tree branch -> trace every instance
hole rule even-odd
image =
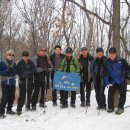
[[[108,21],[107,21],[102,18],[96,13],[91,11],[80,5],[80,4],[73,0],[67,0],[65,1],[71,2],[79,7],[79,8],[88,13],[95,16],[96,17],[101,21],[106,24],[112,26],[112,24]]]

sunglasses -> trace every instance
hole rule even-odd
[[[72,52],[65,52],[68,54],[72,54]]]
[[[29,57],[29,55],[23,55],[23,57]]]
[[[14,54],[8,54],[8,56],[14,56]]]
[[[46,50],[39,50],[42,51],[48,51]]]

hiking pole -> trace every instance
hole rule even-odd
[[[44,68],[43,70],[45,73],[45,84],[44,97],[44,110],[43,112],[45,115],[46,111],[45,109],[46,107],[45,103],[46,101],[47,88],[47,74],[53,70],[53,68]]]
[[[44,109],[43,113],[45,114],[46,113],[46,109],[45,108],[46,108],[45,104],[46,100],[47,86],[47,72],[49,72],[49,68],[44,68],[43,70],[45,73],[45,77],[44,81],[45,87],[44,92]]]
[[[44,109],[43,113],[45,114],[46,113],[45,106],[46,98],[45,100],[46,96],[46,92],[47,80],[47,76],[45,71],[45,84],[44,97]]]
[[[126,106],[123,108],[129,108],[130,106],[130,105]]]
[[[85,113],[87,114],[88,110],[88,105],[86,103],[86,109]],[[85,88],[85,83],[83,83],[83,89],[86,89]],[[86,87],[87,87],[87,86],[86,85]],[[86,90],[84,90],[84,91],[85,91]]]
[[[86,115],[88,111],[88,105],[86,105],[86,113],[85,111]]]
[[[0,77],[0,101],[1,103],[2,94],[1,83],[2,82],[1,79],[1,75]]]
[[[101,105],[101,101],[102,89],[102,85],[101,87],[99,100],[99,106],[98,113],[98,117],[100,114],[100,112],[101,108],[100,110]],[[100,85],[99,84],[99,86],[100,86]]]
[[[26,104],[25,102],[26,111],[28,111],[28,110],[27,104],[28,106],[27,102],[28,103],[27,99],[28,101],[28,91],[27,93],[28,89],[28,78],[26,76]]]

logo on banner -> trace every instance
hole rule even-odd
[[[79,73],[74,73],[62,72],[58,71],[56,72],[55,72],[54,76],[53,85],[54,89],[56,89],[68,91],[79,91],[80,89],[80,77]]]

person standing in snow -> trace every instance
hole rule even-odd
[[[109,50],[109,57],[106,63],[105,67],[106,73],[104,77],[104,81],[106,85],[106,87],[108,87],[109,88],[108,93],[108,108],[107,112],[110,113],[114,111],[113,98],[116,88],[117,89],[119,90],[119,96],[120,94],[118,108],[115,112],[115,114],[122,114],[124,111],[124,106],[126,99],[127,80],[127,71],[130,71],[130,67],[125,59],[120,58],[117,54],[117,52],[116,48],[112,47]]]
[[[29,53],[26,51],[25,50],[22,54],[22,58],[18,63],[16,69],[17,67],[17,71],[19,78],[19,84],[20,92],[18,102],[17,110],[17,114],[20,115],[22,114],[22,108],[24,104],[25,100],[25,98],[27,99],[26,104],[27,105],[26,108],[28,110],[30,110],[30,105],[32,93],[34,80],[34,74],[36,73],[36,69],[34,64],[29,58]],[[26,94],[27,92],[27,96]]]
[[[47,50],[46,47],[41,47],[43,48],[40,48],[37,54],[32,60],[35,65],[36,69],[35,80],[34,91],[32,97],[32,110],[36,110],[36,104],[38,101],[39,93],[41,88],[41,94],[39,107],[43,107],[41,108],[45,107],[44,104],[45,106],[45,101],[44,103],[45,99],[44,100],[45,96],[45,92],[47,92],[44,90],[48,89],[49,85],[49,79],[48,77],[49,73],[45,71],[44,70],[44,69],[51,68],[52,68],[52,66],[51,62],[46,53]],[[47,78],[47,82],[46,80]],[[46,82],[48,83],[45,83]]]
[[[67,48],[66,51],[66,55],[62,61],[61,60],[61,65],[59,70],[65,72],[71,72],[69,73],[73,72],[77,72],[80,73],[80,65],[78,59],[73,57],[73,55],[72,57],[73,52],[72,48]],[[62,91],[61,97],[62,99],[62,106],[60,107],[64,108],[67,108],[68,106],[68,91]],[[75,105],[76,95],[76,91],[72,91],[71,94],[71,99],[70,104],[72,108],[73,108],[77,107]]]
[[[10,50],[7,51],[7,58],[5,60],[1,60],[0,63],[0,71],[2,92],[2,97],[0,105],[0,118],[4,118],[5,117],[4,113],[5,115],[5,108],[7,104],[7,109],[6,114],[9,114],[14,115],[15,113],[16,112],[12,111],[12,107],[14,102],[15,97],[16,83],[15,77],[16,75],[16,63],[14,61],[14,51],[10,49]]]
[[[54,48],[54,55],[53,53],[50,57],[50,59],[55,70],[58,70],[60,67],[62,59],[65,57],[61,52],[61,46],[60,45],[56,45]],[[57,106],[57,90],[55,89],[53,89],[53,85],[54,71],[53,71],[51,75],[52,83],[52,98],[53,106]],[[62,91],[61,89],[60,91],[60,102],[62,102],[61,96],[62,94],[61,95]]]
[[[93,57],[88,53],[88,49],[86,47],[82,47],[81,50],[81,55],[79,57],[81,72],[80,70],[81,78],[80,90],[81,100],[81,105],[80,105],[81,107],[90,106],[90,102],[91,86],[92,79],[91,68],[93,60]],[[85,93],[84,89],[86,88],[86,98],[85,97]],[[86,101],[84,100],[86,99]]]
[[[92,65],[92,69],[93,79],[94,85],[96,96],[96,100],[98,105],[97,109],[101,109],[105,110],[104,109],[106,110],[106,100],[104,92],[105,90],[104,81],[103,83],[104,71],[105,71],[104,68],[105,63],[107,59],[104,55],[104,51],[103,48],[97,48],[96,51],[96,57],[95,57]]]

